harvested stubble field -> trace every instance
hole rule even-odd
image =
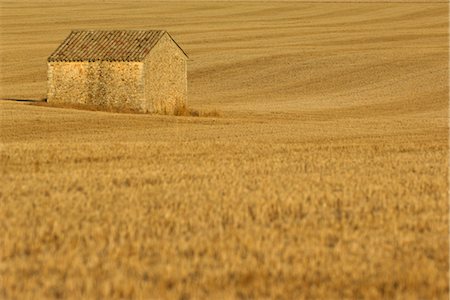
[[[86,111],[1,100],[0,275],[0,299],[71,298],[75,299],[124,298],[152,299],[305,298],[355,298],[448,299],[448,68],[448,3],[195,2],[43,1],[1,1],[1,98],[34,99],[45,98],[46,58],[72,28],[167,28],[189,54],[189,104],[200,111],[220,110],[219,117],[182,117]]]

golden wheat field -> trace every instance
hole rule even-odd
[[[449,299],[448,108],[449,4],[444,2],[348,2],[214,1],[1,1],[1,95],[1,99],[42,99],[46,97],[46,59],[72,29],[167,29],[188,53],[189,106],[209,117],[192,117],[86,111],[11,100],[0,100],[0,175],[0,299]]]

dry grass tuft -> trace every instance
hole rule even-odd
[[[209,110],[199,110],[188,108],[185,106],[175,110],[174,113],[175,116],[184,116],[203,117],[220,117],[221,115],[218,110],[214,109],[214,110],[207,111]]]

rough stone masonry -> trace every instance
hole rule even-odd
[[[144,31],[129,30],[123,31],[89,31],[73,31],[48,59],[48,89],[47,102],[58,104],[74,104],[95,106],[101,109],[132,110],[142,112],[173,113],[187,105],[187,56],[184,52],[167,32],[158,30]]]

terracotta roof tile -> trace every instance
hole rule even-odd
[[[142,61],[159,40],[166,32],[162,30],[115,30],[111,31],[91,30],[80,30],[72,32],[47,60],[50,61]]]

